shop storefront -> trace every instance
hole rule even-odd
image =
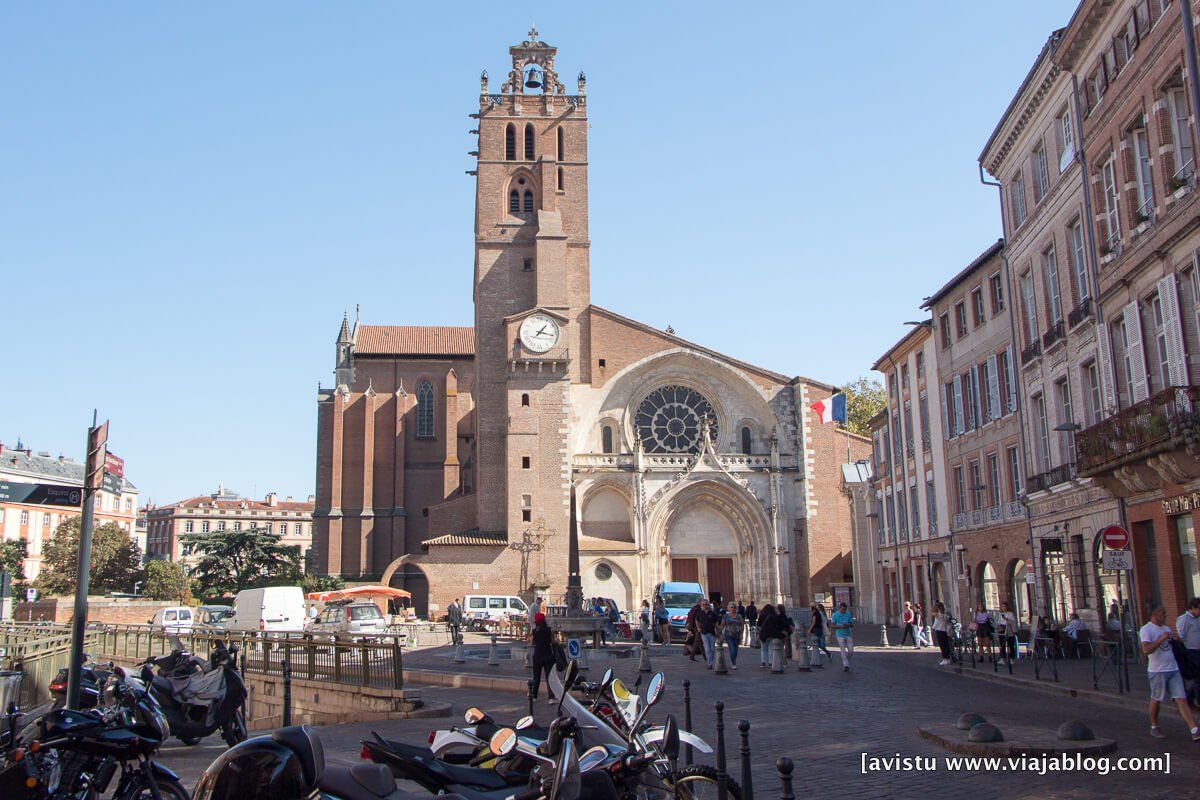
[[[1191,598],[1200,596],[1200,563],[1197,558],[1197,529],[1200,525],[1200,487],[1190,487],[1186,490],[1168,485],[1161,497],[1129,505],[1128,510],[1135,562],[1134,579],[1138,610],[1143,616],[1152,605],[1163,604],[1172,618],[1183,611]]]

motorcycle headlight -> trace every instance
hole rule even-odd
[[[104,708],[114,708],[118,703],[118,694],[121,687],[121,680],[117,675],[113,674],[108,677],[105,681],[98,700],[99,705]]]
[[[164,741],[170,737],[169,723],[164,715],[158,702],[150,695],[143,691],[138,691],[133,709],[135,721],[138,726],[143,727],[160,739]]]

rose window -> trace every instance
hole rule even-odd
[[[716,414],[708,400],[695,390],[681,386],[666,386],[651,392],[640,404],[634,417],[634,426],[647,452],[654,453],[696,452],[700,446],[702,420],[708,419],[711,437],[716,438],[717,434]]]

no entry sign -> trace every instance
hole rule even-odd
[[[1107,527],[1101,532],[1102,540],[1106,548],[1114,550],[1123,550],[1128,548],[1129,544],[1129,534],[1124,528],[1118,525],[1112,525]]]

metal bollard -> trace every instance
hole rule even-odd
[[[798,632],[794,635],[799,643],[793,647],[794,651],[797,655],[797,669],[801,672],[807,672],[811,671],[809,640],[807,633],[802,633]]]
[[[888,640],[887,627],[885,623],[879,627],[881,627],[881,641],[880,646],[884,648],[890,647]],[[789,764],[791,763],[789,759]]]
[[[534,702],[535,698],[534,693],[535,681],[531,678],[527,683],[528,714],[532,718],[534,715]],[[549,692],[549,687],[547,684],[547,689]]]
[[[714,670],[715,674],[722,675],[726,675],[729,673],[727,657],[726,656],[724,643],[723,639],[719,639],[716,643],[716,648]]]
[[[770,644],[771,673],[783,673],[783,640],[779,639],[771,639]]]
[[[682,683],[684,695],[684,729],[691,732],[692,728],[691,696],[690,693],[690,679],[685,678]],[[685,744],[684,748],[685,758],[685,765],[691,766],[693,761],[693,752],[690,744]]]
[[[779,758],[776,763],[777,770],[781,781],[781,789],[780,800],[795,800],[795,795],[792,786],[792,775],[794,768],[793,761],[788,757],[784,756]]]
[[[750,648],[759,648],[759,633],[757,627],[753,625],[750,626],[749,645]]]
[[[489,651],[487,663],[488,666],[499,666],[497,647],[497,638],[496,634],[491,634]]]
[[[752,772],[750,761],[749,733],[751,725],[748,720],[743,719],[738,722],[738,728],[740,735],[741,787],[741,800],[753,800]]]
[[[649,642],[644,638],[642,642],[638,668],[639,673],[650,673],[652,670],[649,654]]]
[[[283,696],[282,721],[283,727],[287,727],[291,726],[291,669],[287,659],[281,661],[282,674],[283,680]]]
[[[727,773],[724,726],[724,702],[717,700],[714,705],[716,713],[717,747],[717,766],[718,798],[725,799],[728,795],[728,777]]]

